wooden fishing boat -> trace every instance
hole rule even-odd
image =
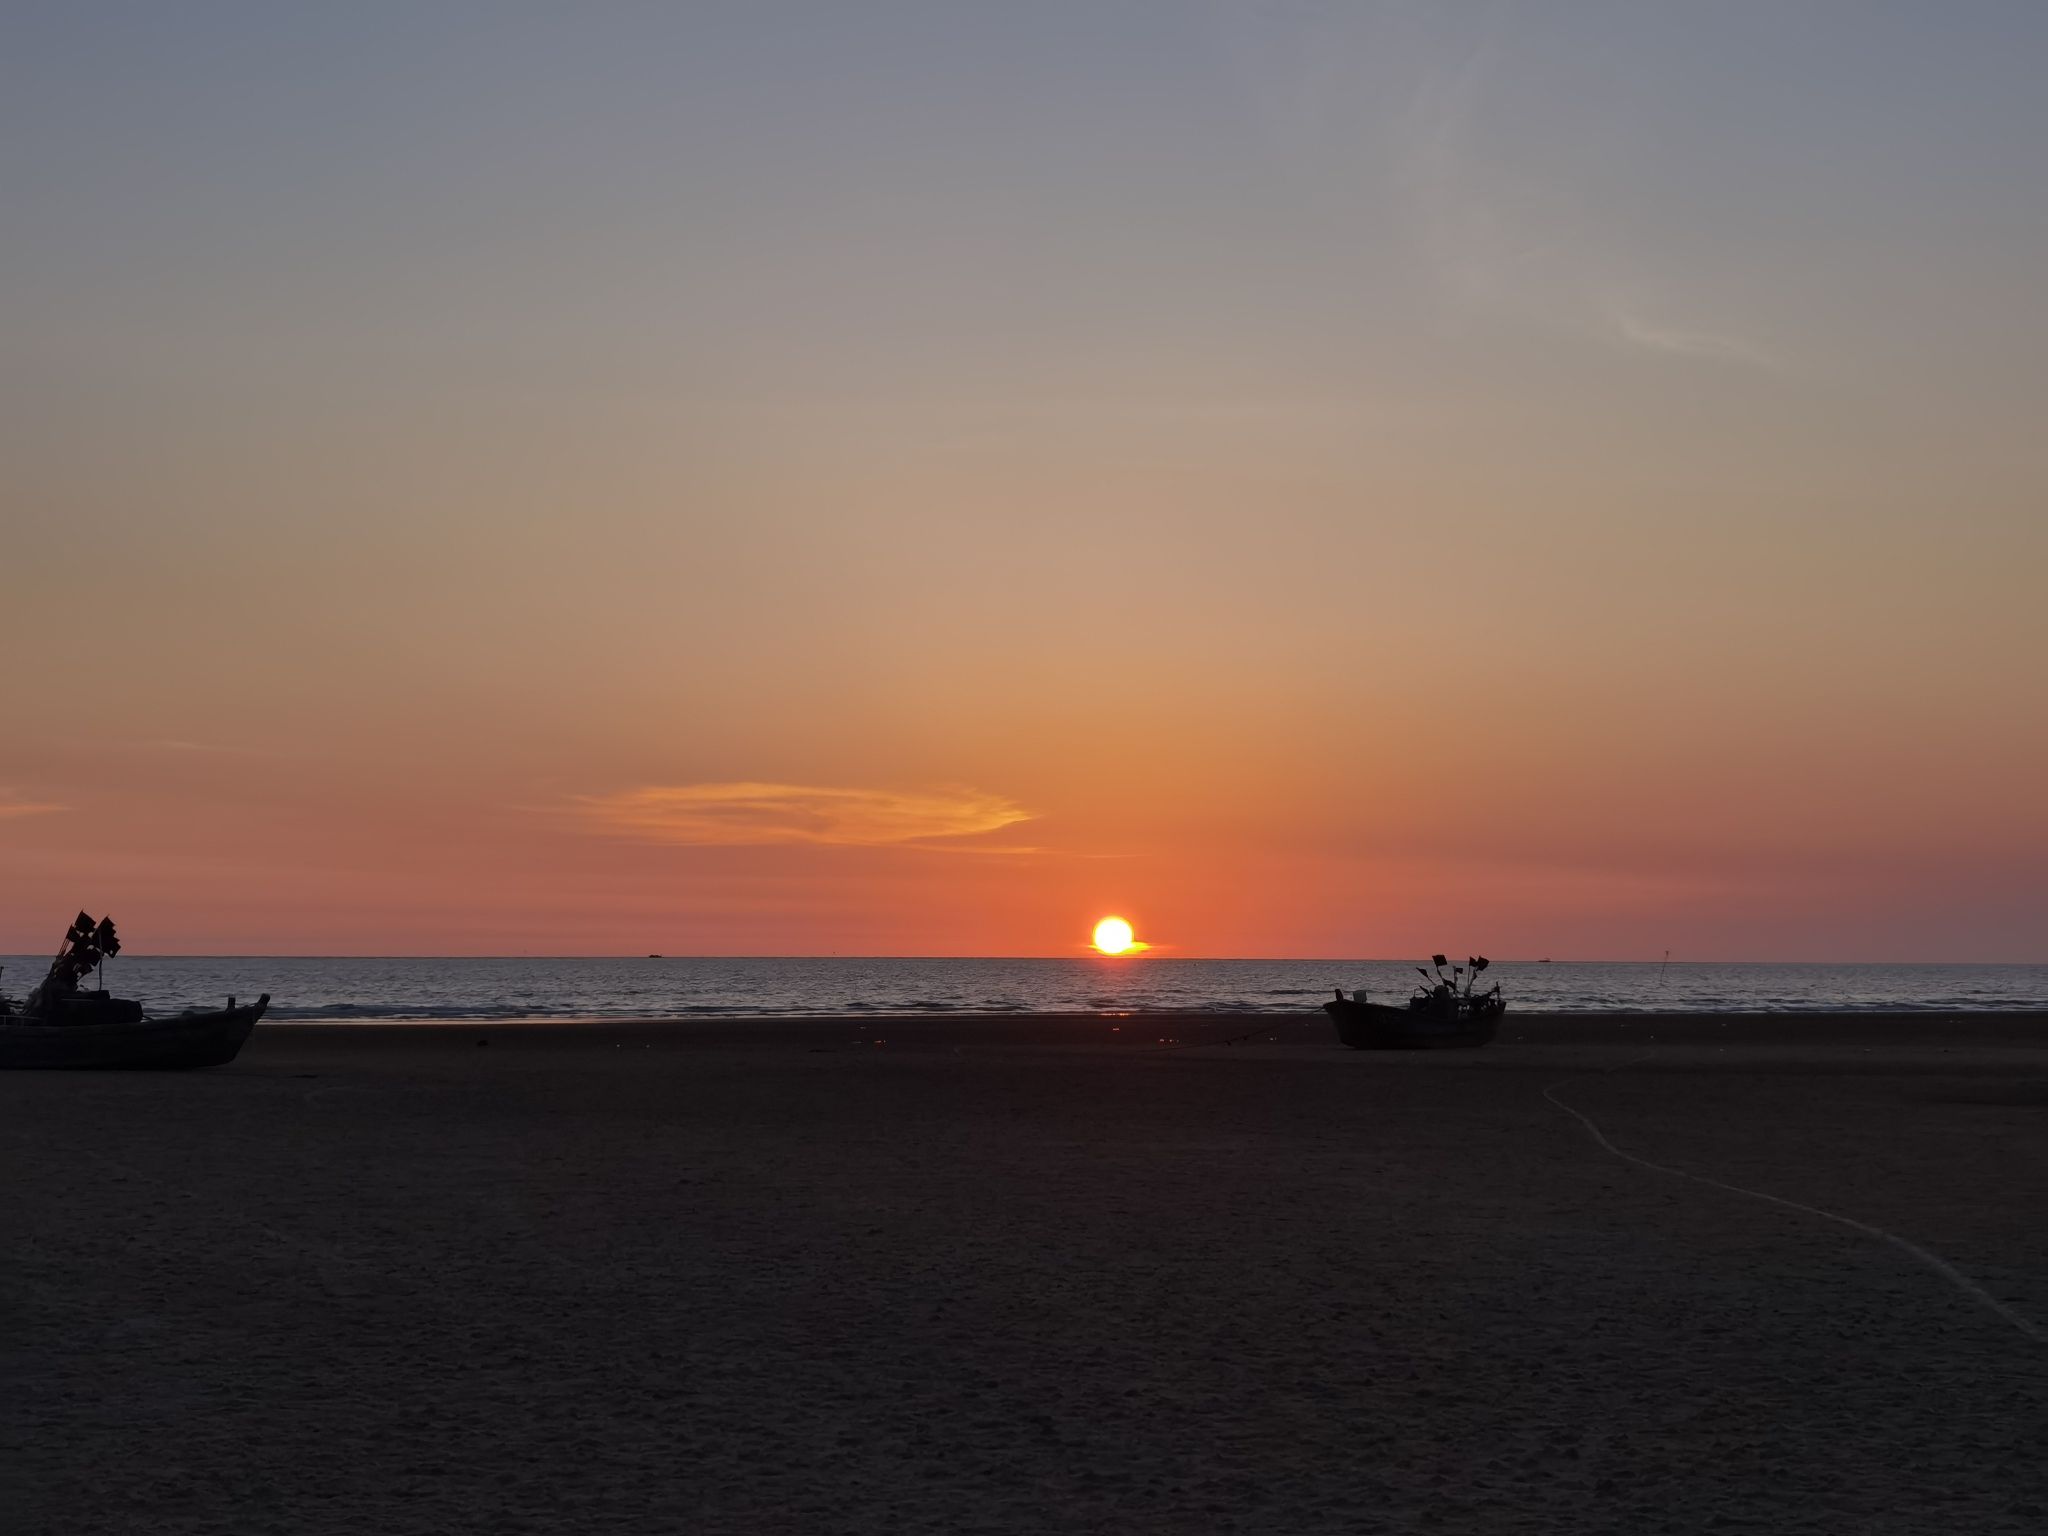
[[[224,1009],[195,1009],[162,1018],[147,1018],[139,1001],[112,997],[105,989],[82,990],[77,983],[121,948],[111,918],[95,924],[87,913],[79,913],[47,975],[18,1008],[0,996],[0,1068],[57,1069],[186,1069],[222,1065],[235,1057],[266,1010],[269,994],[246,1006],[230,996]]]
[[[1322,1005],[1333,1020],[1341,1043],[1353,1049],[1401,1049],[1474,1047],[1488,1044],[1494,1037],[1504,1006],[1483,1013],[1461,1012],[1446,1013],[1362,1002],[1339,997]]]
[[[1473,993],[1473,981],[1490,963],[1483,957],[1474,957],[1447,977],[1441,973],[1447,957],[1433,956],[1438,972],[1421,971],[1429,985],[1416,991],[1404,1007],[1370,1003],[1362,992],[1348,998],[1341,991],[1321,1006],[1334,1022],[1341,1043],[1353,1049],[1414,1049],[1479,1047],[1491,1042],[1507,1008],[1497,985],[1486,993]],[[1460,975],[1465,978],[1463,992],[1457,985]]]
[[[95,1009],[74,1005],[63,1010],[73,1021],[57,1022],[11,1014],[0,1016],[0,1069],[189,1069],[221,1065],[233,1060],[268,1007],[269,995],[264,993],[254,1004],[238,1005],[232,997],[225,1008],[191,1011],[163,1018],[142,1018],[138,1007],[133,1018],[92,1018]],[[88,993],[79,1003],[97,1001]],[[126,1000],[104,999],[118,1005]]]

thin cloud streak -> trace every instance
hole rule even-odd
[[[1458,301],[1470,307],[1554,317],[1576,327],[1589,318],[1605,337],[1636,349],[1683,360],[1728,364],[1777,371],[1784,365],[1771,350],[1744,335],[1670,325],[1647,318],[1638,305],[1599,292],[1642,264],[1609,248],[1598,234],[1599,222],[1569,189],[1522,177],[1508,192],[1483,151],[1480,128],[1489,75],[1498,67],[1494,35],[1489,35],[1452,70],[1421,91],[1407,128],[1410,184],[1433,264]]]
[[[1436,21],[1428,8],[1311,16],[1256,7],[1229,10],[1229,44],[1253,80],[1257,106],[1274,131],[1289,170],[1323,199],[1363,198],[1372,188],[1345,171],[1360,142],[1386,145],[1386,202],[1405,226],[1426,280],[1451,311],[1555,329],[1681,362],[1715,363],[1779,373],[1787,366],[1778,352],[1734,328],[1667,323],[1626,294],[1690,285],[1680,259],[1633,250],[1597,197],[1597,182],[1580,167],[1546,154],[1511,86],[1528,61],[1517,45],[1517,19],[1506,6]],[[1384,66],[1387,57],[1402,61],[1399,77]],[[1677,312],[1694,313],[1699,304],[1687,299]]]
[[[58,803],[29,801],[19,798],[14,791],[0,787],[0,820],[58,813],[68,810],[67,806]]]
[[[1765,347],[1744,337],[1678,329],[1651,323],[1622,306],[1609,306],[1608,315],[1613,336],[1621,342],[1639,348],[1695,360],[1749,366],[1776,372],[1783,367],[1782,361]]]
[[[603,795],[575,797],[575,812],[598,832],[652,842],[704,846],[812,845],[862,847],[917,845],[929,840],[977,837],[1031,819],[1031,814],[1006,797],[968,788],[908,791],[744,782],[644,786]]]

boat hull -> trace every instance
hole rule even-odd
[[[1415,1049],[1468,1048],[1486,1045],[1493,1039],[1504,1008],[1495,1008],[1479,1015],[1399,1008],[1344,999],[1325,1002],[1322,1009],[1331,1017],[1341,1043],[1353,1049]]]
[[[234,1059],[268,1006],[268,994],[252,1004],[157,1019],[122,1022],[53,1024],[15,1018],[0,1019],[0,1069],[45,1069],[182,1070],[222,1065]]]

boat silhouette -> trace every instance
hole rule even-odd
[[[224,1064],[235,1057],[268,1007],[269,993],[244,1006],[230,996],[224,1008],[191,1010],[161,1018],[148,1017],[138,1001],[113,997],[103,988],[80,988],[85,976],[121,949],[111,918],[94,921],[82,911],[70,928],[44,980],[17,1006],[0,995],[0,1069],[191,1069]]]
[[[1492,1041],[1506,1006],[1497,983],[1487,992],[1474,992],[1474,982],[1490,963],[1484,956],[1470,958],[1465,966],[1454,966],[1446,976],[1447,956],[1433,955],[1434,972],[1417,966],[1425,981],[1402,1006],[1371,1003],[1361,989],[1348,998],[1341,990],[1322,1006],[1335,1025],[1341,1043],[1353,1049],[1415,1049],[1477,1047]]]

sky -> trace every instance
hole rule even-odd
[[[1070,954],[1114,910],[1163,956],[1495,955],[1877,960],[2048,960],[2048,93],[2048,10],[2034,4],[1343,4],[1330,0],[1043,0],[1031,5],[748,2],[686,5],[7,5],[0,23],[0,952],[52,949],[75,909],[113,912],[135,951],[238,953]]]

